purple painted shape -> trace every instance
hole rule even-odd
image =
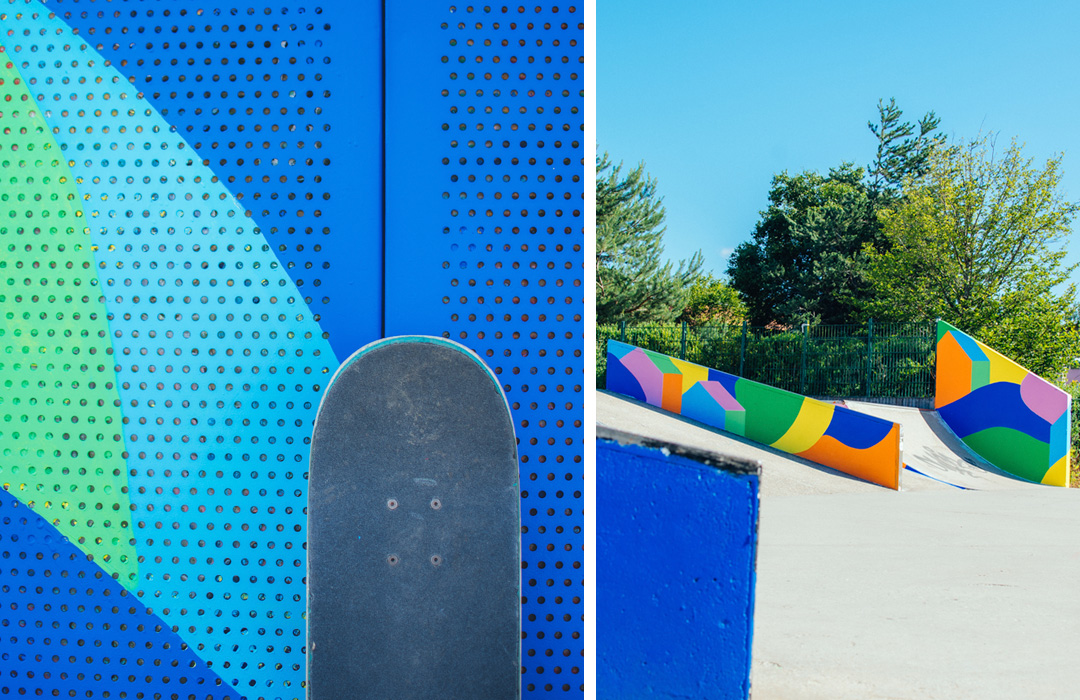
[[[1058,418],[1068,409],[1068,397],[1065,393],[1034,374],[1028,374],[1021,383],[1020,390],[1021,397],[1026,406],[1037,415],[1051,424],[1055,423]]]
[[[742,411],[744,409],[738,402],[726,389],[720,382],[711,380],[699,382],[701,385],[725,411]]]
[[[663,382],[663,372],[653,363],[642,349],[637,348],[623,357],[621,362],[639,382],[645,394],[647,404],[657,406],[662,406]]]

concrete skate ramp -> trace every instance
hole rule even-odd
[[[756,460],[762,463],[761,492],[763,498],[819,494],[877,492],[884,488],[810,461],[739,437],[704,424],[610,392],[598,390],[596,396],[596,418],[597,424],[683,445]],[[1006,474],[973,453],[943,425],[935,412],[860,402],[849,402],[849,408],[900,423],[903,427],[903,458],[912,467],[902,472],[901,491],[1038,489],[1042,487]]]
[[[775,449],[745,439],[701,423],[610,392],[598,390],[596,394],[596,420],[599,425],[695,448],[718,452],[730,456],[758,460],[762,465],[760,493],[765,497],[778,497],[794,495],[844,493],[868,493],[889,490],[838,471]],[[954,488],[916,475],[923,488],[934,490]],[[908,488],[911,479],[905,474],[903,488]]]
[[[1040,488],[1040,486],[1011,475],[996,467],[970,450],[945,424],[936,412],[910,408],[853,401],[848,401],[846,405],[853,410],[902,424],[903,458],[906,467],[903,482],[904,489],[919,480],[911,478],[915,473],[960,488],[980,490],[990,490]]]

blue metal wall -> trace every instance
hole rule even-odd
[[[582,395],[582,14],[579,6],[514,7],[331,0],[322,3],[57,0],[17,0],[0,9],[4,103],[0,104],[0,171],[0,241],[7,263],[0,263],[0,476],[6,493],[0,507],[1,612],[2,693],[97,696],[303,698],[306,467],[312,419],[322,390],[339,361],[370,340],[402,332],[444,335],[476,349],[504,384],[520,438],[523,528],[523,687],[525,697],[582,695]]]
[[[597,458],[597,697],[601,699],[668,698],[675,697],[693,699],[748,698],[757,538],[759,469],[756,463],[685,451],[673,446],[598,428]]]
[[[430,22],[418,23],[412,2],[387,5],[387,334],[436,333],[468,345],[490,364],[504,388],[514,416],[521,458],[522,498],[523,690],[526,696],[546,692],[581,693],[582,547],[583,290],[582,277],[583,146],[581,8],[575,5],[513,6],[443,5]]]

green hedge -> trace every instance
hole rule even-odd
[[[936,330],[933,322],[915,324],[880,324],[872,326],[812,326],[790,330],[734,326],[688,326],[684,324],[620,325],[602,325],[597,327],[597,386],[603,388],[606,366],[606,341],[610,338],[805,395],[828,397],[865,397],[926,398],[934,395],[934,353]]]

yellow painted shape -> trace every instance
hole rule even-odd
[[[700,381],[706,381],[708,378],[708,368],[681,360],[674,358],[670,358],[672,363],[678,368],[682,375],[682,392],[684,393],[690,389],[695,384]]]
[[[1061,458],[1047,471],[1040,483],[1046,485],[1069,487],[1069,458],[1067,454]]]
[[[771,447],[790,453],[796,454],[808,450],[820,440],[830,424],[835,407],[835,405],[808,398],[804,398],[800,411],[793,424]]]
[[[991,349],[979,343],[979,347],[986,353],[990,363],[989,378],[989,383],[1003,382],[1021,384],[1024,378],[1031,373],[1010,359]]]

